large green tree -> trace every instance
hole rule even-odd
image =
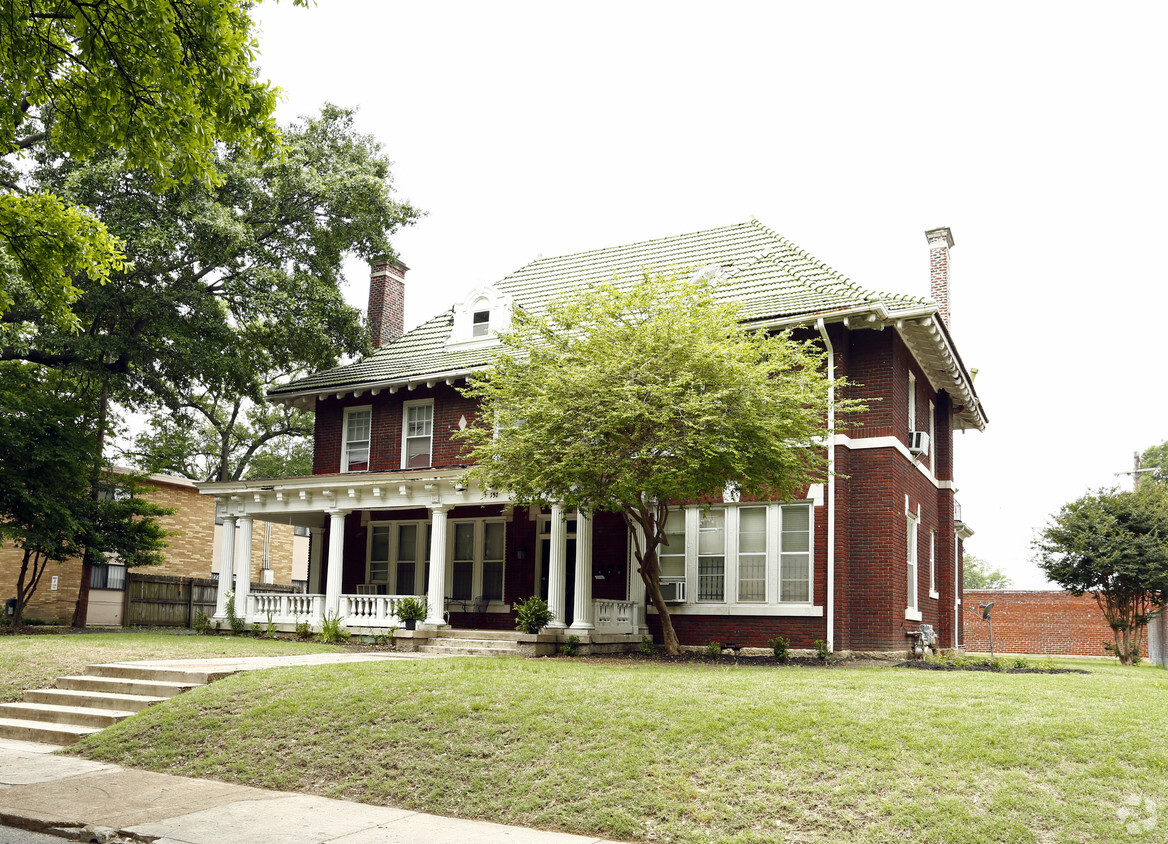
[[[1168,484],[1168,441],[1158,445],[1152,446],[1145,450],[1140,457],[1139,467],[1141,471],[1136,474],[1136,486],[1152,483]]]
[[[1065,505],[1052,517],[1035,542],[1038,562],[1050,579],[1076,595],[1092,593],[1114,635],[1109,646],[1123,664],[1130,665],[1140,657],[1140,643],[1150,612],[1163,605],[1168,597],[1168,487],[1150,483],[1133,492],[1098,490]]]
[[[963,589],[1005,589],[1012,585],[1012,580],[999,569],[991,567],[988,562],[972,554],[966,553],[963,557]]]
[[[75,162],[119,150],[128,167],[150,174],[161,189],[177,182],[213,183],[219,179],[215,158],[218,143],[248,146],[261,155],[278,149],[278,133],[272,117],[277,90],[255,78],[256,44],[245,0],[10,0],[0,5],[0,100],[8,106],[8,118],[0,121],[0,317],[22,299],[35,302],[43,318],[65,328],[77,326],[71,306],[80,293],[75,280],[81,275],[98,284],[123,266],[122,243],[108,231],[93,206],[61,196],[27,180],[27,154],[50,147]]]
[[[546,313],[516,309],[513,328],[501,334],[503,350],[488,374],[470,380],[466,393],[482,402],[476,421],[466,431],[475,464],[468,474],[488,488],[507,490],[519,504],[561,502],[569,508],[620,513],[634,537],[639,572],[662,624],[666,649],[679,653],[678,641],[660,587],[659,547],[667,543],[666,524],[670,511],[681,503],[719,494],[728,484],[737,484],[743,496],[779,500],[801,494],[809,482],[824,476],[826,462],[823,444],[830,383],[823,373],[824,353],[814,342],[796,342],[789,334],[747,330],[739,321],[737,305],[717,300],[711,285],[646,272],[641,279],[626,283],[615,282],[552,305]],[[842,401],[838,410],[855,409]]]

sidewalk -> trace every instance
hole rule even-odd
[[[500,841],[510,844],[613,844],[599,839],[439,816],[318,797],[149,772],[51,754],[52,746],[0,740],[0,824],[52,832],[79,841],[156,841],[160,844],[221,844],[240,841],[252,844],[321,844],[326,841],[347,844],[493,844]]]

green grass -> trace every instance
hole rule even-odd
[[[0,701],[16,701],[25,689],[48,687],[58,677],[81,673],[86,665],[129,660],[199,658],[238,656],[293,654],[339,650],[335,648],[307,643],[221,636],[199,636],[160,632],[113,631],[101,633],[10,635],[0,636]]]
[[[424,811],[616,838],[674,842],[869,841],[1091,842],[1127,839],[1115,813],[1130,794],[1168,805],[1168,674],[1150,667],[1124,669],[1096,661],[1057,660],[1060,666],[1085,667],[1091,675],[1022,675],[834,667],[830,669],[590,662],[575,660],[465,659],[283,669],[241,674],[179,697],[83,741],[72,752],[122,764]],[[1168,819],[1145,840],[1162,840]]]

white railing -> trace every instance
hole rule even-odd
[[[380,627],[401,626],[402,624],[396,613],[398,603],[408,596],[390,595],[341,595],[339,611],[346,627]]]
[[[324,595],[292,593],[255,593],[248,596],[248,602],[246,618],[247,622],[264,622],[270,617],[273,623],[286,624],[295,624],[305,621],[318,624],[323,613]]]
[[[593,607],[594,628],[599,632],[622,633],[636,633],[638,629],[636,609],[637,605],[632,601],[604,600],[594,600]]]

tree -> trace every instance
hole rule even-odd
[[[99,563],[113,556],[129,567],[160,562],[166,536],[155,517],[168,512],[143,498],[136,477],[103,472],[93,487],[90,474],[98,432],[93,418],[85,415],[84,391],[68,393],[41,380],[31,367],[8,367],[0,371],[0,540],[12,541],[22,553],[17,581],[14,626],[20,627],[26,605],[37,589],[49,564],[85,555]]]
[[[145,0],[132,4],[95,0],[11,0],[0,9],[0,100],[10,105],[10,116],[0,126],[0,318],[21,298],[36,301],[44,317],[67,329],[78,325],[70,307],[80,293],[73,280],[80,275],[100,284],[122,266],[122,244],[87,207],[28,184],[22,163],[27,153],[52,145],[60,155],[79,162],[111,150],[121,151],[128,167],[150,174],[161,189],[185,181],[216,182],[216,144],[249,145],[260,157],[278,150],[278,133],[272,118],[277,91],[254,77],[255,44],[246,0]]]
[[[1150,613],[1168,600],[1168,487],[1151,483],[1133,492],[1121,492],[1115,489],[1096,491],[1063,506],[1034,541],[1039,563],[1050,579],[1076,595],[1092,593],[1114,635],[1109,647],[1126,666],[1139,659],[1140,641]]]
[[[1005,589],[1012,585],[1012,580],[997,568],[991,568],[986,561],[974,555],[966,553],[963,558],[963,589]]]
[[[1168,484],[1168,441],[1158,445],[1150,447],[1143,452],[1140,459],[1139,468],[1153,470],[1148,472],[1141,472],[1136,475],[1136,486],[1153,483]]]
[[[808,482],[823,476],[826,458],[822,444],[830,383],[823,374],[824,354],[813,342],[797,342],[787,333],[752,332],[739,323],[737,305],[718,301],[711,285],[646,272],[638,282],[610,284],[550,306],[545,314],[516,309],[513,328],[500,334],[503,350],[487,374],[471,379],[465,392],[482,403],[474,423],[464,432],[475,464],[467,474],[488,488],[507,490],[519,504],[562,502],[566,508],[619,513],[632,533],[640,575],[661,620],[666,649],[679,653],[677,638],[660,589],[659,547],[665,543],[669,511],[684,502],[718,495],[729,483],[739,486],[742,496],[782,500],[801,493]],[[857,409],[849,402],[839,402],[838,410]]]

